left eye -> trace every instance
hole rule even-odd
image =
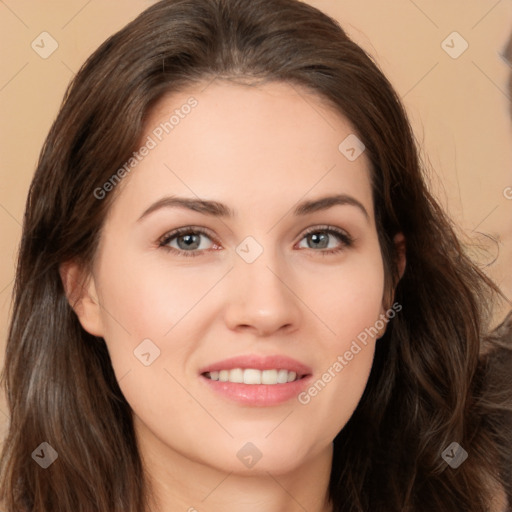
[[[328,249],[327,251],[321,251],[326,253],[336,252],[347,246],[351,246],[352,240],[348,235],[337,229],[331,228],[316,228],[304,234],[303,240],[310,241],[312,245],[308,244],[305,248]],[[337,238],[338,243],[334,242],[334,246],[329,243],[332,238]],[[341,247],[339,246],[341,241]]]

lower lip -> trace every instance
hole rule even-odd
[[[265,407],[282,404],[296,397],[308,384],[311,379],[310,375],[289,383],[268,385],[264,384],[248,384],[216,381],[212,380],[202,375],[199,377],[215,392],[222,396],[234,401],[247,405]]]

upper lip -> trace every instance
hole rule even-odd
[[[201,374],[209,372],[224,370],[229,370],[237,368],[246,369],[257,369],[261,370],[280,369],[284,369],[295,372],[298,376],[304,376],[312,373],[312,369],[308,366],[294,359],[284,355],[263,356],[259,355],[242,355],[215,362],[204,367],[199,370]]]

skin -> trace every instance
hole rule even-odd
[[[279,83],[251,86],[219,81],[164,98],[151,113],[142,141],[192,95],[199,103],[137,166],[114,193],[118,194],[107,216],[91,274],[84,276],[72,262],[63,274],[66,288],[71,296],[74,282],[86,280],[74,307],[85,330],[105,339],[120,386],[133,411],[140,451],[154,489],[154,509],[160,511],[328,511],[327,488],[332,458],[332,441],[351,416],[366,385],[379,332],[306,406],[294,398],[283,404],[266,407],[242,405],[213,393],[198,377],[201,366],[240,354],[288,355],[312,367],[315,381],[332,366],[364,329],[373,325],[390,305],[384,305],[384,270],[375,224],[370,182],[370,165],[365,153],[351,163],[337,147],[354,130],[349,122],[319,98],[299,88]],[[237,213],[233,219],[222,219],[180,208],[161,208],[138,220],[150,205],[169,194],[223,202]],[[158,240],[171,230],[186,226],[205,227],[213,237],[201,235],[200,255],[193,258],[173,253],[158,245]],[[297,202],[335,193],[349,194],[363,205],[368,217],[355,205],[339,205],[303,216],[292,215]],[[347,232],[355,241],[349,247],[331,233],[328,248],[342,248],[337,254],[324,254],[304,233],[306,228],[331,225]],[[252,236],[264,250],[253,263],[246,263],[235,250],[247,236]],[[147,337],[159,348],[161,355],[146,367],[132,353]],[[257,464],[248,469],[235,455],[249,441],[263,454]],[[170,245],[176,249],[186,246],[175,238]]]

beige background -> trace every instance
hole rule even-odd
[[[505,0],[311,0],[310,3],[336,18],[353,38],[374,56],[403,99],[424,154],[431,164],[433,189],[458,226],[468,235],[483,243],[488,239],[480,233],[494,236],[500,243],[498,259],[485,269],[502,287],[507,297],[512,298],[512,191],[512,156],[512,122],[509,116],[508,65],[500,56],[507,42],[512,26],[512,2]],[[7,330],[16,254],[20,238],[25,198],[41,146],[57,111],[67,84],[89,54],[108,36],[120,28],[153,2],[141,0],[108,1],[92,0],[0,0],[0,46],[2,50],[2,65],[0,69],[0,230],[0,351],[2,363]],[[58,42],[58,49],[46,59],[41,58],[30,45],[43,32],[47,32]],[[455,30],[470,46],[455,60],[444,51],[441,43]],[[0,397],[0,434],[5,431],[7,416],[5,402]],[[480,256],[483,262],[492,262],[498,249],[491,244],[488,253]],[[460,41],[448,39],[448,44],[460,49]]]

